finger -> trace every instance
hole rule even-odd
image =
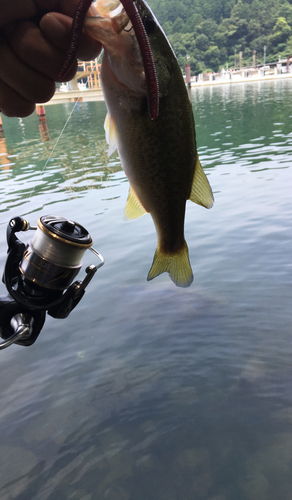
[[[53,95],[55,91],[55,85],[53,80],[29,67],[18,58],[10,47],[2,41],[0,39],[0,79],[26,100],[32,102],[47,102]]]
[[[80,0],[35,0],[35,3],[39,9],[43,10],[47,12],[59,12],[71,17],[73,17]],[[92,4],[88,12],[93,13],[90,15],[94,15],[93,12],[97,12],[94,6]]]
[[[50,40],[58,47],[66,53],[68,48],[70,38],[72,21],[71,18],[58,13],[49,13],[43,17],[40,23],[40,27],[45,36]],[[91,60],[96,58],[100,53],[102,48],[101,43],[92,38],[85,33],[84,32],[78,52],[78,58],[82,60]]]
[[[1,112],[5,115],[9,117],[24,117],[28,116],[33,113],[35,108],[35,104],[25,99],[14,90],[5,83],[0,80],[0,106]]]
[[[14,0],[10,1],[6,0],[0,0],[0,10],[1,14],[0,19],[0,27],[12,22],[25,19],[29,19],[36,15],[40,11],[48,12],[57,11],[67,15],[73,17],[78,4],[80,0]]]
[[[73,17],[78,4],[80,0],[35,0],[35,3],[38,8],[47,12],[57,11],[67,15]],[[23,0],[19,0],[17,1],[21,1]]]
[[[5,25],[18,19],[23,19],[33,17],[36,13],[37,9],[35,4],[33,0],[26,0],[28,1],[20,0],[16,0],[10,1],[4,0],[0,2],[1,17],[0,20],[0,27]]]
[[[64,53],[45,37],[38,27],[33,23],[29,21],[23,21],[20,23],[15,23],[12,29],[10,25],[9,32],[5,29],[4,32],[8,43],[20,60],[28,66],[51,79],[56,81],[59,73],[63,65],[64,59]],[[75,65],[67,76],[69,79],[73,78],[77,68]]]

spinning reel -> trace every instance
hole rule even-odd
[[[0,343],[0,350],[5,348],[14,343],[23,346],[30,346],[35,342],[45,322],[46,312],[51,316],[59,319],[66,318],[77,305],[83,296],[86,288],[96,272],[104,263],[103,257],[92,247],[93,241],[87,230],[79,224],[62,217],[48,215],[40,217],[38,221],[38,227],[32,227],[25,219],[18,217],[11,219],[7,227],[7,233],[8,255],[3,276],[3,281],[8,292],[7,296],[0,296],[0,337],[5,340]],[[86,268],[86,275],[83,281],[73,281],[82,267],[82,258],[88,248],[98,258],[100,262],[97,266],[91,265]],[[17,238],[16,233],[35,229],[34,237],[26,245]]]

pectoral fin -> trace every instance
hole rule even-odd
[[[108,158],[117,148],[117,135],[116,126],[114,121],[112,117],[107,113],[104,124],[105,133],[106,137],[106,140],[109,145],[108,154]]]
[[[204,207],[209,209],[213,206],[214,200],[213,194],[208,180],[199,160],[198,155],[196,157],[195,169],[193,181],[190,195],[189,200]]]
[[[146,211],[140,202],[136,194],[131,186],[130,185],[129,193],[125,209],[124,214],[127,219],[135,219],[140,217],[146,213],[148,213]]]

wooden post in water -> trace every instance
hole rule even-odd
[[[46,119],[46,114],[44,105],[36,105],[36,112],[38,117],[40,121],[45,121]]]
[[[36,112],[39,119],[39,129],[41,137],[43,141],[44,142],[48,142],[50,139],[48,131],[48,128],[46,120],[46,114],[44,105],[36,105]]]
[[[49,142],[50,140],[49,132],[48,127],[46,120],[46,119],[39,121],[39,130],[41,138],[43,142]]]
[[[191,68],[189,63],[186,63],[185,67],[186,81],[186,85],[189,87],[191,87]]]
[[[240,51],[239,54],[239,65],[241,71],[242,65],[242,51]]]
[[[256,52],[254,49],[253,54],[253,67],[256,68]]]
[[[6,141],[3,129],[3,124],[2,120],[1,111],[0,112],[0,157],[1,171],[2,169],[7,170],[9,170],[10,164],[11,163],[8,157],[9,154],[7,150]]]
[[[4,137],[3,126],[2,118],[1,113],[0,111],[0,137]]]

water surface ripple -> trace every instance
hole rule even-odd
[[[106,112],[104,103],[80,103],[44,170],[45,164],[73,105],[47,106],[47,125],[39,124],[36,115],[23,120],[3,118],[5,137],[0,139],[0,232],[0,265],[2,270],[6,257],[5,233],[7,221],[14,215],[24,215],[34,224],[39,216],[50,213],[76,220],[88,229],[106,262],[89,287],[83,300],[69,318],[62,321],[49,318],[37,342],[30,349],[14,346],[1,352],[0,471],[0,500],[101,500],[291,500],[292,482],[292,382],[291,301],[292,297],[291,226],[292,87],[288,80],[192,89],[192,98],[196,123],[199,155],[215,194],[215,204],[210,212],[188,202],[185,227],[195,279],[191,289],[177,289],[165,274],[147,284],[146,279],[156,245],[155,229],[150,215],[128,223],[122,217],[129,187],[117,155],[108,158],[102,125]],[[85,254],[85,264],[91,263],[93,256]]]

